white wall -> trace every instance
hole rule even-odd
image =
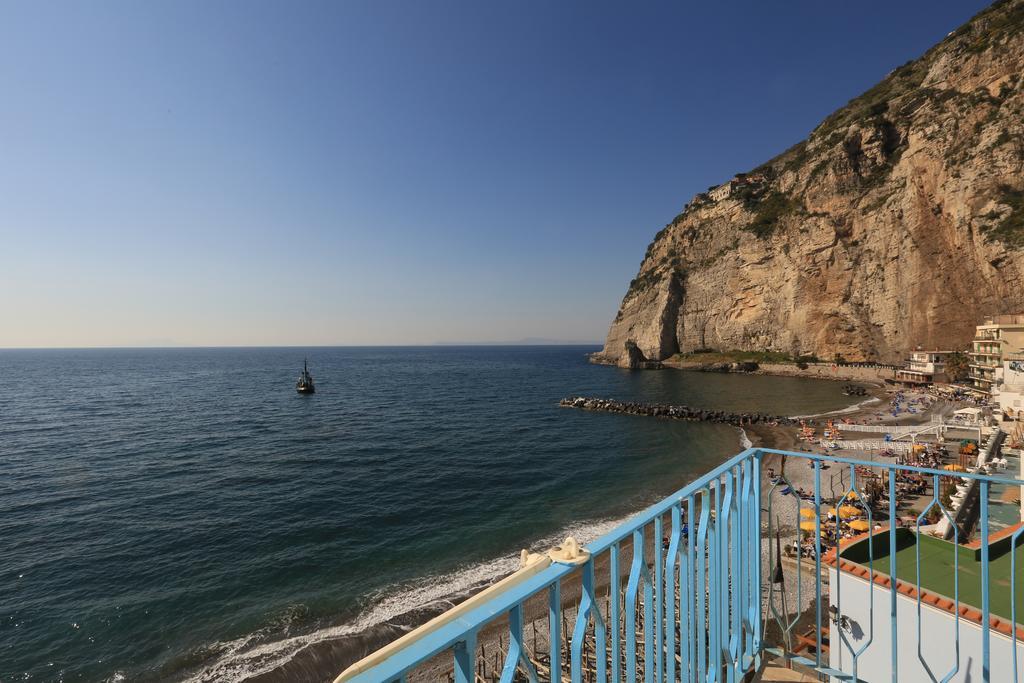
[[[841,585],[837,585],[837,571],[829,568],[829,602],[835,606],[838,587],[841,598],[841,613],[850,618],[851,628],[843,632],[851,648],[842,643],[837,625],[831,625],[829,664],[834,669],[852,673],[853,658],[850,652],[859,650],[871,641],[858,659],[857,676],[868,683],[887,683],[891,681],[891,652],[890,589],[876,584],[871,587],[866,580],[846,573],[842,574]],[[918,658],[917,600],[898,593],[897,607],[898,680],[910,682],[941,680],[955,664],[957,654],[954,616],[948,612],[921,603],[921,655],[931,670],[932,676]],[[959,625],[959,670],[950,680],[954,683],[978,683],[983,680],[981,655],[982,649],[981,625],[961,619]],[[990,629],[990,652],[991,682],[1012,682],[1012,642],[1009,637]],[[1018,680],[1024,681],[1024,642],[1017,641]],[[871,607],[872,598],[874,602],[872,620]]]

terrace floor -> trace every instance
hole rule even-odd
[[[980,609],[982,587],[980,553],[976,547],[955,544],[926,535],[920,537],[920,566],[917,557],[917,545],[914,534],[908,530],[897,530],[906,532],[898,535],[896,559],[897,578],[912,585],[917,585],[919,565],[921,588],[953,600],[955,593],[955,580],[959,578],[959,602]],[[1011,554],[1008,541],[990,543],[989,582],[990,613],[1011,620]],[[875,572],[890,575],[891,563],[888,554],[888,537],[886,533],[876,535],[873,566]],[[1018,622],[1024,619],[1024,543],[1016,548],[1016,568],[1018,579],[1015,586]],[[856,543],[843,551],[842,557],[868,567],[867,543]]]

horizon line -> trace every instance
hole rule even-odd
[[[418,344],[332,344],[298,345],[291,344],[281,345],[187,345],[149,346],[46,346],[30,347],[0,346],[0,351],[67,350],[162,350],[217,349],[315,349],[352,348],[405,348],[484,347],[545,347],[568,346],[603,346],[603,342],[558,341],[540,343],[506,342],[441,342]]]

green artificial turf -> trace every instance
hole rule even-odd
[[[982,591],[980,551],[922,534],[918,541],[912,531],[900,528],[897,533],[896,567],[898,579],[916,586],[918,582],[918,566],[920,566],[920,584],[923,589],[946,597],[953,601],[957,593],[956,579],[959,578],[959,602],[981,610]],[[990,546],[989,577],[989,597],[991,614],[1011,620],[1011,589],[1015,589],[1017,606],[1017,623],[1024,621],[1024,543],[1019,542],[1016,551],[1016,586],[1012,582],[1011,555],[1008,540]],[[874,551],[873,568],[876,573],[890,575],[891,567],[889,555],[888,531],[874,535]],[[869,563],[868,544],[866,540],[844,549],[842,557],[867,567]],[[920,565],[918,565],[917,547],[920,543]]]

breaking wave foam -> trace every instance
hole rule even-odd
[[[212,681],[239,683],[253,677],[273,671],[286,664],[301,650],[315,644],[361,633],[415,610],[433,607],[440,609],[450,607],[454,598],[466,595],[494,582],[518,568],[519,554],[511,554],[462,568],[449,574],[428,577],[382,591],[372,608],[366,610],[353,620],[306,634],[274,640],[264,640],[270,636],[264,629],[234,640],[214,643],[209,649],[218,653],[216,660],[186,679],[189,683],[208,683]],[[606,519],[574,524],[533,544],[533,548],[546,548],[555,545],[567,536],[573,536],[583,545],[611,531],[633,515],[616,519]]]
[[[753,444],[744,429],[740,427],[739,429],[740,435],[740,443],[742,448],[745,449],[752,448]]]
[[[847,414],[856,412],[871,404],[881,402],[881,399],[877,397],[872,397],[848,407],[831,411],[813,414],[791,416],[791,419],[804,419],[834,415]]]

